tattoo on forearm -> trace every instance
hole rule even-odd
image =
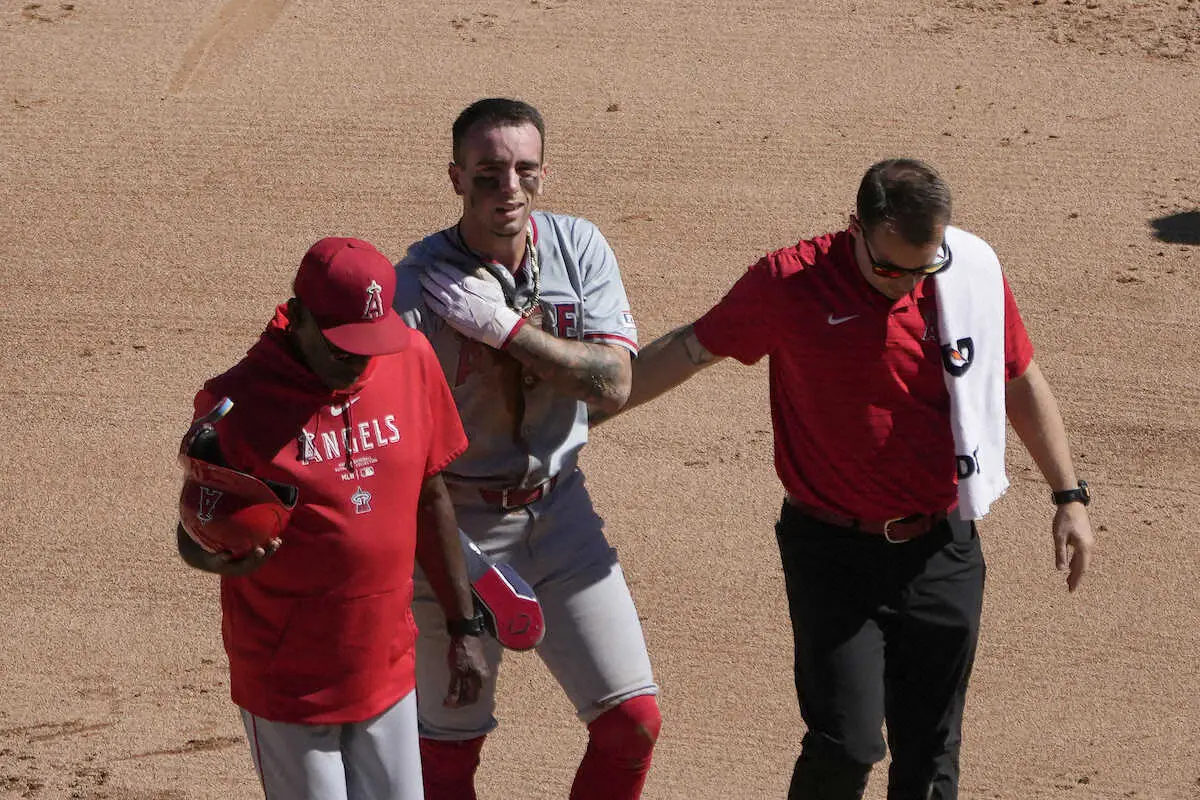
[[[583,399],[590,401],[594,401],[603,399],[613,394],[615,383],[611,376],[598,374],[591,374],[588,388]]]
[[[571,390],[579,398],[589,402],[606,400],[614,396],[620,383],[623,353],[606,346],[572,342],[549,338],[537,343],[530,341],[529,346],[521,347],[515,343],[509,347],[512,354],[525,364],[528,370],[543,380]]]
[[[716,357],[700,344],[691,326],[689,326],[680,330],[685,350],[692,364],[699,366],[714,361]]]
[[[560,370],[563,376],[575,376],[583,395],[583,400],[596,401],[604,399],[612,395],[615,388],[619,368],[613,353],[606,352],[607,348],[586,345],[580,352],[572,354],[571,361]]]

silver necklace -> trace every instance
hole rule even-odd
[[[522,318],[529,318],[539,306],[540,296],[540,268],[537,250],[533,243],[533,230],[530,223],[527,227],[527,233],[525,246],[526,258],[533,286],[533,291],[528,301],[521,307],[515,309]]]
[[[533,242],[533,225],[529,223],[526,230],[525,259],[533,286],[532,294],[528,301],[520,306],[513,306],[513,310],[517,312],[522,318],[528,319],[539,306],[540,298],[540,266],[537,252]],[[462,246],[486,269],[486,260],[468,244],[462,234],[461,221],[456,226],[457,237]]]

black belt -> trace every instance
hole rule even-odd
[[[928,514],[920,513],[884,520],[862,520],[835,513],[801,502],[789,494],[786,499],[787,503],[806,516],[827,524],[882,536],[889,542],[898,543],[911,540],[927,534],[940,523],[947,519],[949,511],[941,511]]]

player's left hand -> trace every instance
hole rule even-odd
[[[502,287],[496,279],[480,272],[465,273],[451,266],[433,264],[420,277],[424,299],[429,308],[461,334],[497,349],[502,349],[525,320],[509,306]]]
[[[1095,544],[1091,523],[1086,509],[1081,503],[1073,502],[1058,506],[1053,522],[1053,534],[1056,568],[1060,571],[1068,571],[1067,582],[1069,591],[1075,591],[1088,567]]]
[[[448,691],[443,703],[447,707],[456,708],[472,704],[478,701],[484,681],[488,678],[489,672],[483,649],[481,636],[453,636],[447,655],[447,661],[451,677]]]

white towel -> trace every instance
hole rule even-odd
[[[955,227],[947,227],[945,237],[954,259],[949,269],[933,277],[937,297],[939,337],[942,353],[944,376],[950,397],[951,419],[957,461],[959,511],[965,520],[981,519],[1009,486],[1005,466],[1006,407],[1005,402],[1005,306],[1001,266],[994,250],[982,239]]]

